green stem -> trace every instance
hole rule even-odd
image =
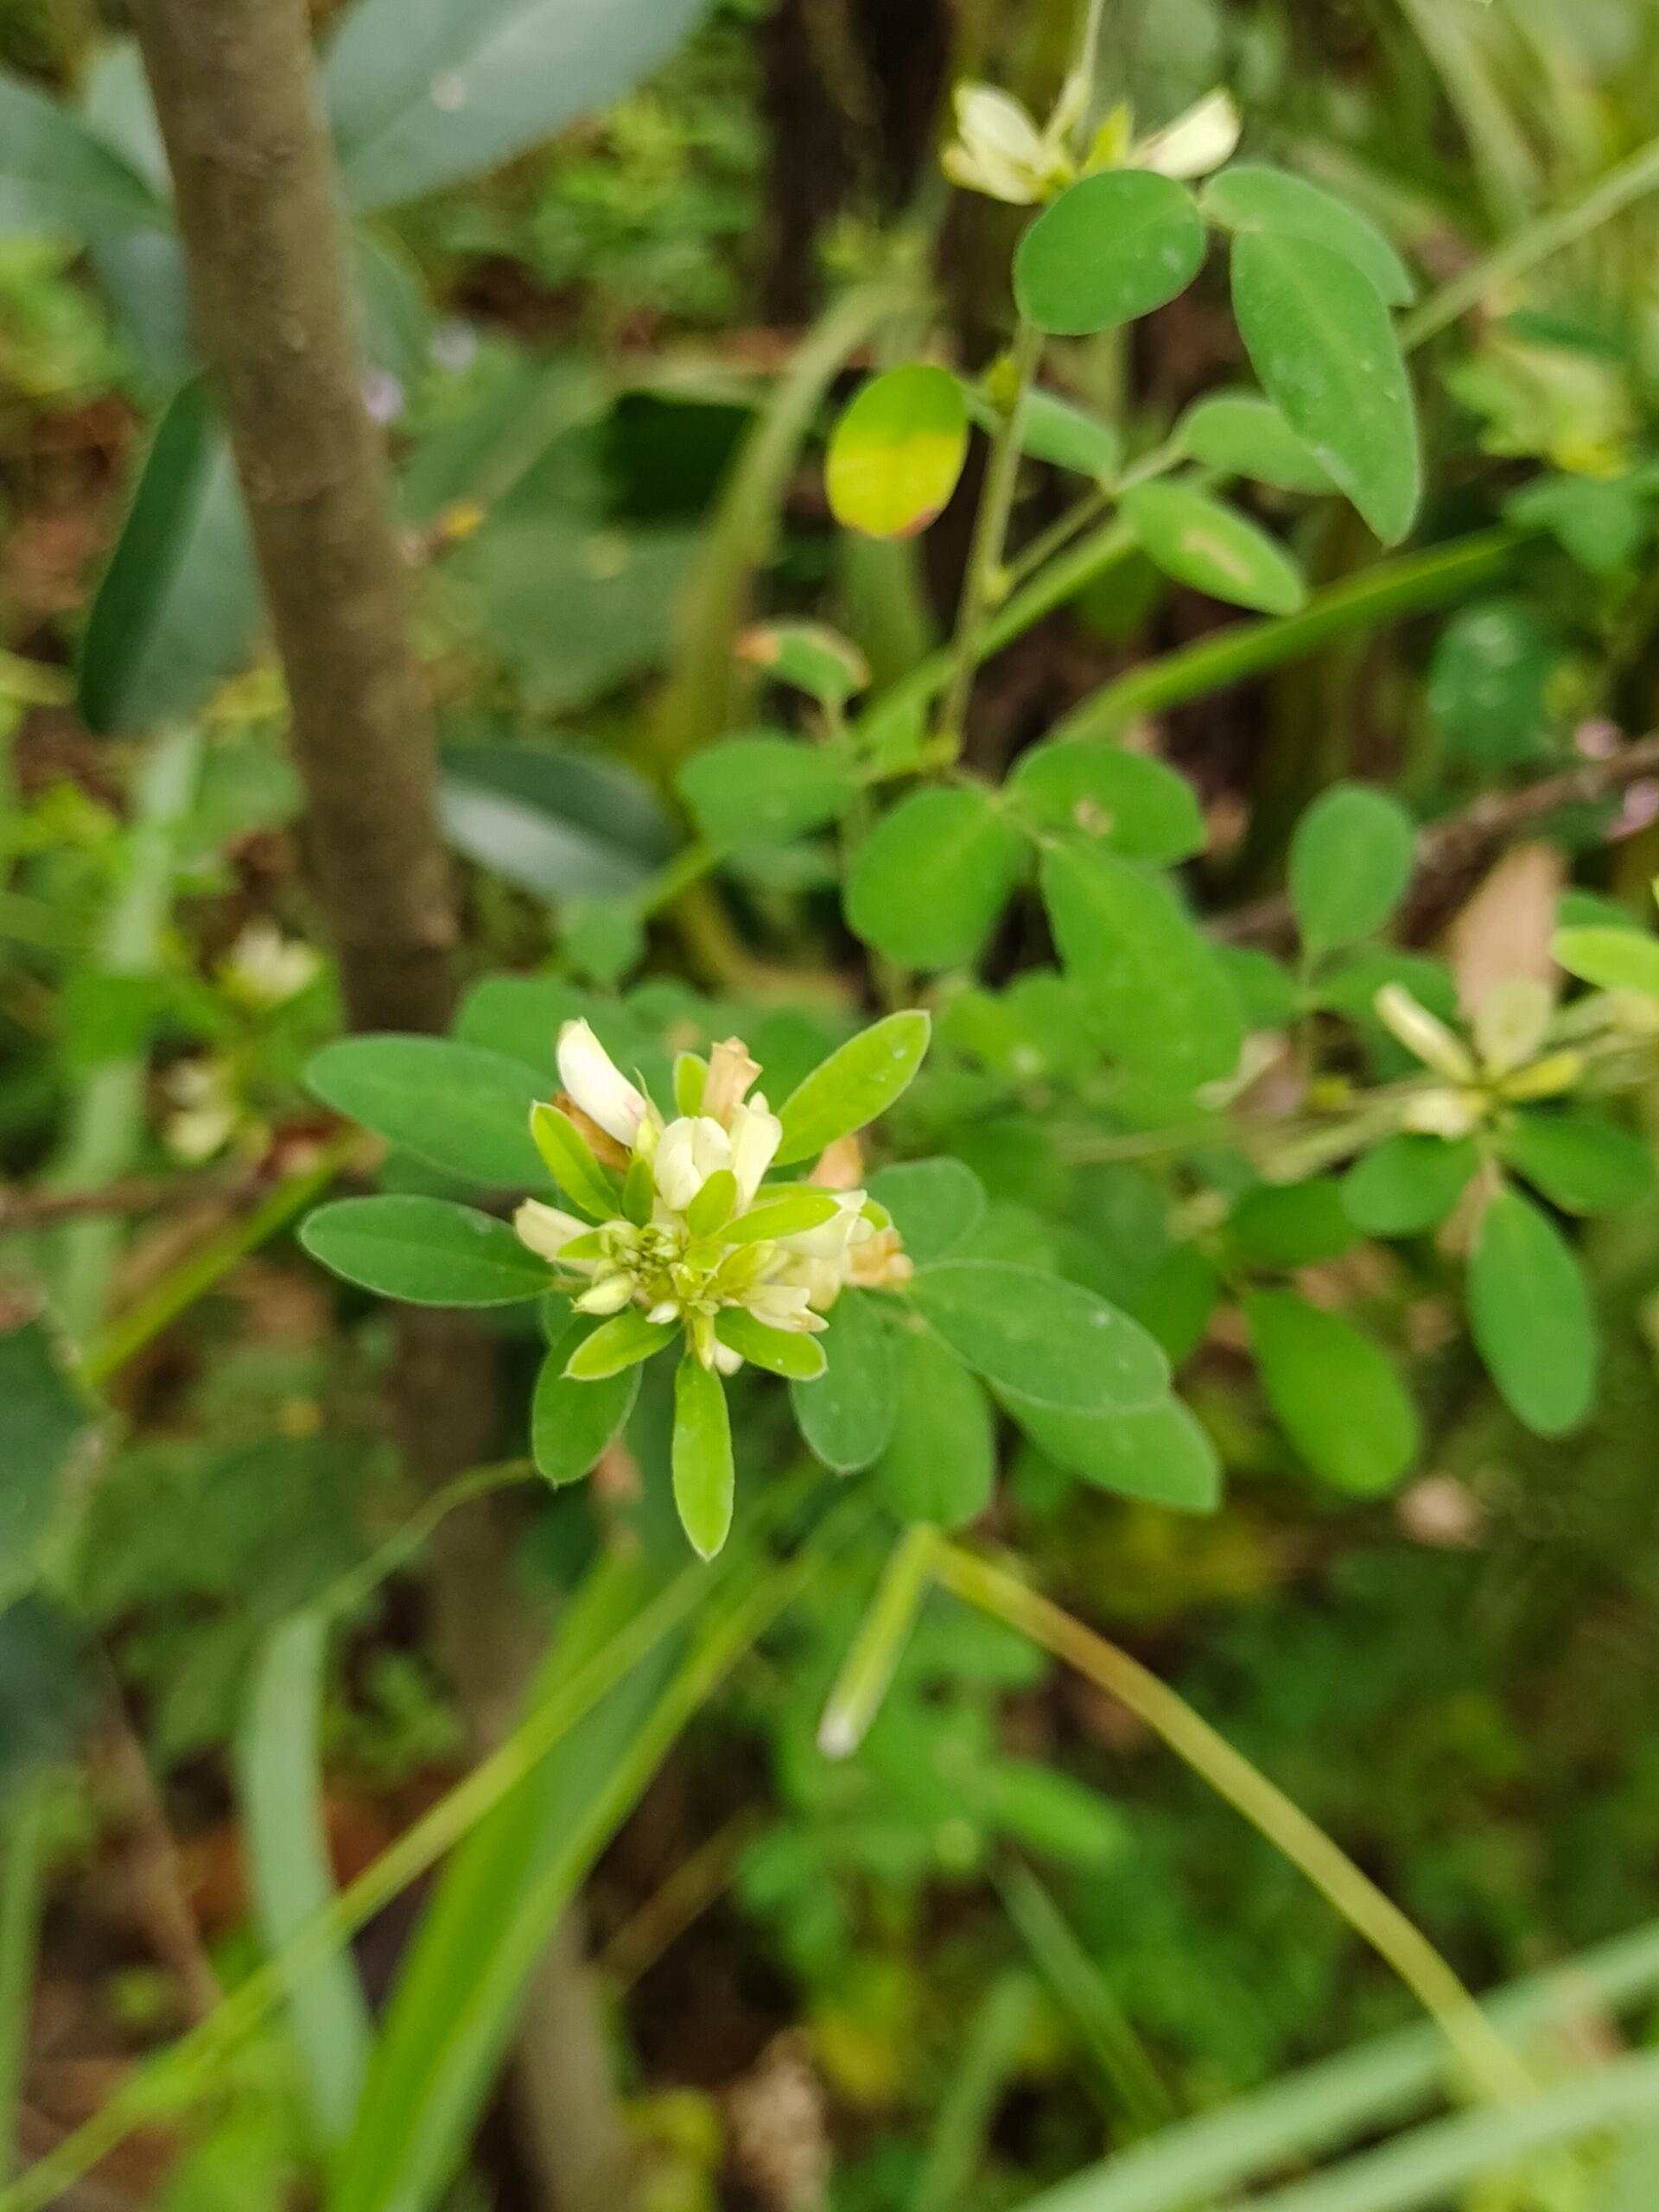
[[[1581,239],[1639,199],[1659,188],[1659,138],[1653,139],[1615,168],[1573,207],[1538,219],[1520,228],[1497,249],[1442,287],[1402,321],[1399,334],[1407,351],[1416,348],[1487,297],[1496,289]]]
[[[1017,484],[1026,413],[1043,347],[1042,334],[1022,318],[1010,354],[1014,391],[1012,401],[994,439],[960,601],[949,678],[941,713],[941,737],[957,756],[962,751],[966,715],[976,669],[985,654],[981,632],[995,599],[1004,587],[1003,558]]]
[[[1011,1576],[956,1545],[944,1545],[935,1556],[935,1578],[960,1598],[1022,1632],[1116,1698],[1146,1725],[1295,1866],[1414,1993],[1483,2093],[1502,2100],[1524,2099],[1533,2088],[1529,2072],[1488,2021],[1461,1980],[1425,1936],[1318,1826],[1169,1688],[1126,1653]]]
[[[930,1586],[933,1561],[940,1539],[938,1529],[925,1523],[910,1527],[897,1542],[884,1569],[875,1598],[852,1644],[825,1707],[817,1734],[818,1749],[829,1758],[844,1758],[855,1751],[872,1723],[894,1675]]]
[[[21,1783],[12,1799],[0,1893],[0,2181],[12,2173],[16,2159],[18,2117],[26,2064],[41,1904],[45,1868],[46,1818],[50,1790],[49,1777],[35,1774]]]
[[[314,1160],[278,1184],[251,1213],[187,1258],[117,1316],[89,1344],[82,1364],[88,1382],[101,1384],[220,1281],[232,1268],[286,1226],[333,1182],[358,1151],[361,1141],[355,1132],[337,1138],[323,1147]]]
[[[157,738],[135,774],[126,857],[126,880],[102,931],[96,963],[106,975],[137,979],[155,974],[161,964],[175,868],[179,835],[194,799],[201,755],[201,736],[194,728],[176,728]],[[138,1154],[144,1124],[145,1058],[135,1055],[105,1063],[93,1070],[74,1094],[66,1139],[42,1187],[62,1192],[99,1188],[130,1171]],[[89,1217],[64,1224],[42,1243],[41,1266],[59,1313],[72,1336],[85,1339],[99,1319],[123,1228],[117,1219]]]
[[[1529,539],[1510,528],[1493,528],[1425,551],[1383,561],[1317,594],[1301,612],[1289,617],[1240,622],[1131,670],[1081,701],[1055,728],[1054,737],[1113,736],[1132,718],[1185,702],[1272,668],[1339,637],[1454,601],[1502,574]]]

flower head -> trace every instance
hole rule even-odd
[[[1471,1044],[1423,1006],[1402,986],[1392,982],[1377,992],[1376,1014],[1397,1040],[1441,1081],[1410,1091],[1402,1108],[1402,1126],[1416,1133],[1458,1141],[1491,1122],[1514,1105],[1554,1097],[1575,1088],[1585,1069],[1579,1052],[1545,1050],[1556,1006],[1548,988],[1529,978],[1514,978],[1494,986],[1475,1014]]]
[[[784,1372],[810,1376],[815,1357],[797,1341],[824,1329],[823,1315],[849,1281],[866,1287],[896,1287],[910,1271],[897,1234],[861,1189],[829,1191],[807,1184],[765,1182],[783,1137],[783,1123],[753,1086],[761,1072],[741,1039],[732,1038],[677,1071],[677,1094],[695,1109],[664,1122],[652,1102],[616,1068],[587,1022],[571,1021],[562,1029],[556,1058],[571,1112],[538,1108],[531,1128],[546,1149],[549,1117],[561,1153],[546,1154],[562,1184],[590,1219],[531,1198],[514,1215],[520,1240],[556,1268],[581,1313],[624,1326],[643,1353],[657,1347],[656,1331],[678,1328],[702,1364],[729,1375],[753,1356]],[[583,1121],[607,1141],[602,1146],[584,1141]]]

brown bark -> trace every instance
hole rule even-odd
[[[456,929],[449,869],[435,809],[435,751],[429,704],[407,626],[410,579],[391,518],[382,444],[365,406],[333,161],[316,95],[305,0],[134,0],[135,23],[172,170],[199,340],[226,414],[291,704],[293,747],[306,791],[308,855],[354,1028],[442,1030],[453,1008],[449,955]],[[624,2212],[626,2135],[606,2071],[603,2024],[579,1964],[581,1941],[569,1929],[550,1950],[528,2003],[531,2022],[556,2019],[556,2038],[532,2030],[518,2053],[531,2145],[560,2212]],[[509,1531],[483,1503],[453,1517],[434,1556],[434,1632],[480,1750],[504,1734],[525,1689],[538,1637],[511,1591]],[[403,1318],[393,1394],[397,1426],[413,1469],[434,1483],[486,1456],[495,1414],[489,1344],[453,1316],[410,1313]]]

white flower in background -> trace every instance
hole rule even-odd
[[[1087,91],[1071,84],[1046,127],[1041,129],[1020,102],[993,86],[970,82],[957,86],[954,96],[957,136],[941,157],[945,175],[956,185],[1011,204],[1034,205],[1047,200],[1081,175],[1125,167],[1150,169],[1174,180],[1196,181],[1210,175],[1232,158],[1243,127],[1238,105],[1229,91],[1217,87],[1162,128],[1135,140],[1131,111],[1125,102],[1114,108],[1099,129],[1080,171],[1066,144]]]
[[[677,1071],[677,1093],[698,1109],[664,1122],[652,1102],[616,1068],[587,1022],[569,1021],[560,1033],[557,1065],[573,1114],[565,1117],[565,1141],[582,1144],[582,1120],[626,1151],[611,1162],[619,1177],[609,1183],[596,1160],[588,1187],[570,1194],[596,1215],[614,1192],[615,1214],[595,1223],[536,1199],[524,1201],[513,1218],[520,1240],[560,1271],[580,1313],[607,1319],[632,1309],[650,1325],[682,1328],[701,1363],[728,1375],[744,1364],[744,1353],[721,1336],[721,1316],[734,1313],[784,1336],[811,1335],[824,1329],[823,1315],[848,1283],[891,1287],[911,1272],[898,1236],[862,1189],[830,1192],[808,1183],[765,1184],[784,1129],[761,1094],[748,1095],[760,1071],[739,1039],[714,1046],[707,1064],[684,1058]]]
[[[227,1063],[212,1057],[181,1060],[168,1071],[163,1084],[173,1107],[162,1126],[163,1140],[174,1157],[192,1166],[206,1162],[225,1149],[235,1133],[242,1114],[232,1073]]]
[[[1395,1038],[1444,1082],[1410,1093],[1401,1109],[1403,1128],[1453,1141],[1466,1136],[1510,1105],[1557,1096],[1574,1088],[1584,1071],[1583,1057],[1574,1051],[1544,1052],[1555,1002],[1547,988],[1531,978],[1511,978],[1489,990],[1474,1016],[1472,1047],[1398,983],[1385,985],[1374,1001],[1378,1016]]]
[[[955,184],[1010,204],[1027,205],[1043,200],[1072,178],[1074,168],[1053,126],[1045,134],[1020,102],[999,89],[980,83],[960,84],[952,95],[957,136],[941,157],[944,174]]]
[[[226,993],[250,1007],[269,1009],[289,1001],[310,984],[321,966],[317,952],[299,940],[285,938],[270,919],[258,919],[246,925],[219,965],[219,978]]]

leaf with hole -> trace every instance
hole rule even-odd
[[[969,437],[968,408],[960,385],[949,371],[916,363],[887,371],[867,381],[839,417],[831,435],[826,462],[826,487],[831,512],[842,525],[875,537],[905,537],[922,531],[944,510],[954,492],[966,458]]]
[[[1204,261],[1205,229],[1192,196],[1180,184],[1152,172],[1123,168],[1083,178],[1055,199],[1027,230],[1015,253],[1014,288],[1020,313],[1038,329],[1052,335],[1085,335],[1113,329],[1146,315],[1185,291]]]
[[[1033,747],[1020,757],[1006,788],[1015,810],[1025,822],[1039,830],[1069,831],[1134,859],[1166,866],[1203,851],[1207,838],[1197,796],[1188,780],[1162,761],[1100,739],[1058,739]]]

